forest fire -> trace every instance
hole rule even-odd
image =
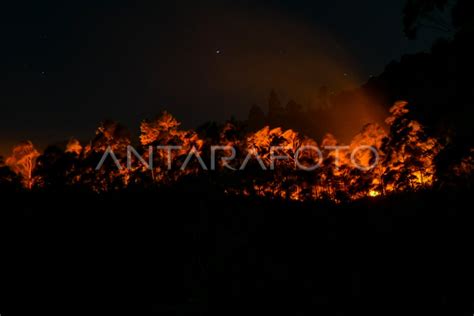
[[[438,180],[437,175],[436,158],[444,146],[442,141],[427,135],[423,127],[419,122],[409,119],[407,102],[397,102],[390,110],[390,115],[386,120],[389,131],[377,124],[368,124],[356,135],[348,145],[340,144],[334,136],[327,134],[320,143],[293,130],[265,127],[255,132],[247,133],[232,123],[224,124],[217,136],[201,135],[195,131],[181,130],[179,122],[170,114],[165,112],[155,120],[145,121],[141,124],[140,146],[134,150],[129,132],[116,122],[105,122],[100,125],[93,140],[83,147],[78,140],[72,139],[63,151],[53,147],[40,154],[30,142],[22,143],[13,149],[13,154],[4,162],[11,172],[7,177],[4,172],[2,182],[13,182],[19,177],[24,188],[28,190],[40,190],[60,187],[83,188],[99,193],[134,188],[148,188],[173,185],[186,177],[206,175],[208,179],[229,194],[275,198],[302,201],[308,200],[329,199],[336,202],[367,197],[373,198],[393,193],[418,190],[433,187]],[[452,169],[461,177],[472,172],[472,151],[461,162],[453,164]]]
[[[282,314],[286,315],[443,316],[474,315],[474,259],[471,255],[474,217],[471,207],[474,185],[474,91],[471,84],[474,71],[474,0],[328,1],[321,0],[235,1],[48,1],[29,0],[2,2],[0,153],[0,315],[91,315],[211,315]]]

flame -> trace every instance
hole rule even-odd
[[[33,171],[35,167],[37,158],[41,155],[35,148],[31,141],[26,141],[19,144],[13,148],[12,156],[8,157],[5,163],[11,170],[22,177],[23,186],[26,188],[31,189],[35,181],[33,175]]]
[[[381,193],[375,190],[370,190],[368,196],[371,197],[377,197],[381,195]]]
[[[241,127],[227,122],[215,137],[203,137],[193,130],[182,130],[178,121],[170,114],[166,112],[153,120],[146,120],[141,123],[140,152],[145,162],[152,158],[153,168],[149,168],[136,159],[132,161],[131,168],[118,168],[112,163],[105,164],[100,170],[95,170],[95,165],[107,148],[112,148],[122,166],[127,164],[127,146],[132,142],[126,129],[114,122],[104,122],[98,128],[92,141],[83,147],[76,139],[70,140],[64,152],[69,153],[67,168],[64,172],[64,185],[81,185],[98,192],[118,190],[135,186],[143,187],[171,185],[189,175],[200,175],[204,172],[197,160],[192,160],[186,169],[181,168],[189,152],[202,156],[211,145],[231,146],[241,155],[227,164],[220,160],[217,166],[217,172],[212,174],[212,181],[223,184],[225,193],[246,196],[254,196],[299,201],[329,199],[336,202],[366,198],[373,198],[403,191],[414,191],[433,186],[437,180],[435,159],[443,148],[440,141],[428,135],[422,125],[409,117],[410,113],[406,102],[397,102],[390,110],[390,115],[386,120],[388,131],[377,124],[369,124],[363,127],[341,151],[327,149],[345,145],[328,133],[320,143],[293,130],[265,127],[255,132],[246,134]],[[40,155],[31,142],[25,142],[14,148],[12,156],[6,159],[6,165],[23,178],[24,187],[30,189],[36,186],[47,186],[47,173],[35,174],[36,160]],[[474,169],[474,149],[452,168],[453,175],[466,178]],[[159,151],[152,156],[148,146],[180,146],[173,152]],[[296,160],[306,166],[320,166],[311,172],[296,170]],[[247,155],[251,157],[245,170],[231,173],[230,169],[238,170]],[[313,151],[297,151],[303,146],[313,146],[321,151],[322,157]],[[377,156],[370,150],[355,150],[363,146],[376,149]],[[225,149],[222,154],[228,157],[231,151]],[[286,158],[274,160],[275,156]]]
[[[65,153],[70,153],[74,154],[79,155],[82,153],[83,148],[79,141],[76,139],[73,138],[68,142]]]

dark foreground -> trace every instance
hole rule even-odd
[[[289,315],[472,315],[474,311],[473,217],[470,192],[426,192],[336,206],[326,203],[306,204],[226,197],[192,186],[159,193],[127,193],[113,195],[24,193],[3,195],[0,214],[1,248],[0,312],[2,316],[15,315],[125,314],[134,315],[241,315],[256,314],[267,315],[279,312]]]

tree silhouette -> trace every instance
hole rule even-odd
[[[281,126],[283,122],[284,118],[284,109],[278,96],[274,90],[272,88],[268,101],[268,123],[272,126]]]
[[[472,0],[458,0],[450,7],[450,0],[409,0],[406,4],[404,10],[404,31],[407,36],[412,39],[416,38],[419,28],[428,28],[437,30],[441,32],[449,34],[455,31],[474,31],[474,24],[473,20],[474,10],[474,4]],[[447,11],[448,8],[452,8],[448,15]],[[446,15],[450,16],[450,22]]]
[[[327,86],[321,86],[318,91],[318,93],[316,103],[316,108],[321,109],[327,109],[330,107],[329,96],[329,90]]]
[[[453,24],[458,30],[462,31],[466,31],[472,33],[474,30],[474,2],[471,0],[458,0],[452,10],[452,18]]]
[[[0,191],[5,192],[12,191],[16,191],[21,188],[21,180],[17,174],[16,174],[7,166],[6,166],[2,156],[0,156]]]
[[[77,141],[70,141],[65,151],[56,146],[48,146],[42,155],[37,158],[37,165],[34,174],[38,179],[36,185],[40,188],[55,191],[63,191],[69,187],[75,185],[76,179],[82,175],[83,170],[81,170],[81,158],[79,148],[82,148]]]
[[[409,0],[406,4],[403,11],[404,15],[404,31],[407,36],[412,39],[416,38],[418,30],[422,27],[426,27],[444,32],[450,32],[450,25],[439,13],[444,11],[448,3],[448,0]]]
[[[253,105],[250,110],[248,116],[248,128],[250,131],[254,131],[259,129],[263,127],[265,123],[266,119],[265,113],[263,111],[259,106],[255,105]]]

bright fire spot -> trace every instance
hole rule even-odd
[[[381,195],[380,192],[374,190],[370,190],[369,192],[369,196],[372,197],[377,197]]]

